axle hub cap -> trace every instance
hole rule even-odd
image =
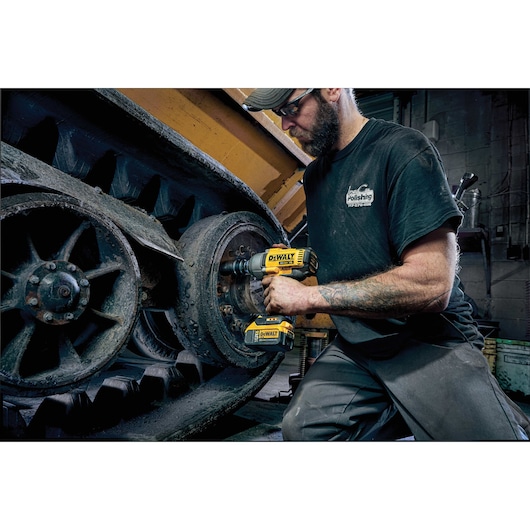
[[[46,324],[57,325],[62,325],[77,319],[84,311],[88,303],[90,295],[90,283],[82,271],[74,265],[66,261],[55,260],[47,262],[33,270],[27,281],[25,295],[26,309],[38,319]]]

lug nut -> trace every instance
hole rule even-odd
[[[31,306],[37,306],[38,304],[38,299],[34,297],[28,300],[28,304]]]
[[[45,321],[49,322],[53,321],[53,315],[51,313],[47,312],[45,313],[44,313],[43,317]]]
[[[29,277],[29,282],[35,285],[39,284],[40,282],[39,276],[33,275]]]

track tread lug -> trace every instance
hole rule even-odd
[[[160,366],[154,365],[146,368],[139,384],[142,395],[145,400],[150,403],[157,401],[162,401],[167,398],[175,397],[186,391],[189,387],[183,374],[175,366]]]
[[[20,407],[12,403],[4,401],[2,404],[2,423],[0,433],[1,439],[19,439],[25,436],[27,428],[26,422],[20,412]]]
[[[116,425],[122,420],[127,420],[141,413],[145,408],[145,404],[142,398],[139,385],[137,381],[129,377],[121,376],[114,376],[104,380],[94,399],[94,404],[95,416],[97,419],[96,429],[105,428]]]
[[[83,434],[88,432],[93,422],[93,405],[85,391],[78,390],[67,393],[48,396],[41,402],[29,424],[27,434],[30,439],[50,439],[71,438],[75,435]]]

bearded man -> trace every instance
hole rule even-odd
[[[413,435],[416,440],[529,440],[530,422],[518,406],[505,395],[491,373],[482,351],[483,341],[458,278],[457,231],[463,217],[450,191],[440,155],[434,145],[419,131],[386,121],[366,118],[359,110],[353,89],[330,88],[326,89],[256,89],[243,104],[250,112],[271,109],[281,117],[282,125],[314,159],[304,174],[309,242],[319,257],[318,286],[308,286],[290,278],[270,276],[262,279],[267,313],[290,315],[329,313],[337,329],[337,336],[321,354],[300,383],[284,415],[282,430],[284,440],[393,440]]]

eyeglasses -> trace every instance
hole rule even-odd
[[[290,117],[294,116],[298,113],[300,104],[302,99],[307,95],[311,93],[315,88],[309,88],[299,96],[285,105],[277,109],[272,109],[275,114],[281,117]]]

